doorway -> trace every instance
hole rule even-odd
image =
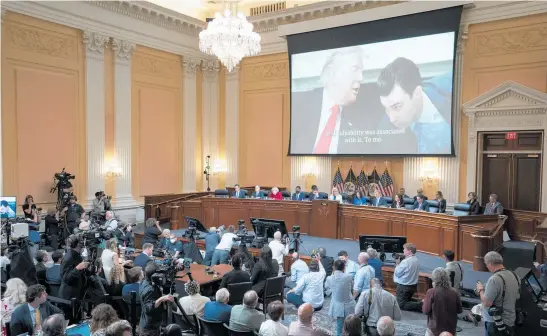
[[[481,200],[482,204],[487,203],[490,194],[494,193],[498,195],[498,200],[505,208],[532,211],[539,211],[541,203],[541,181],[543,132],[523,132],[516,132],[516,139],[506,139],[507,132],[499,133],[481,133],[482,149]]]

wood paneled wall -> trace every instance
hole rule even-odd
[[[85,57],[81,31],[30,17],[8,12],[3,19],[2,36],[2,115],[3,195],[18,196],[18,203],[22,205],[26,194],[32,194],[36,203],[52,205],[56,202],[56,195],[49,193],[54,173],[64,168],[77,176],[74,185],[78,198],[83,199],[86,191],[86,159],[85,92]]]
[[[463,104],[509,80],[517,82],[543,92],[547,92],[547,14],[540,14],[517,18],[478,24],[470,26],[467,41],[464,47],[463,61],[462,102]],[[460,178],[459,199],[465,201],[467,193],[472,190],[466,190],[468,139],[468,118],[463,114],[460,131],[461,138],[459,154],[460,158]]]

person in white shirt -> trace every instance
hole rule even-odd
[[[343,201],[342,195],[341,195],[336,187],[333,187],[332,192],[333,193],[329,196],[329,200],[336,201],[338,201],[341,205]]]
[[[189,281],[185,283],[185,290],[189,295],[179,299],[180,304],[184,311],[188,315],[194,315],[202,317],[204,309],[206,303],[210,302],[210,298],[200,295],[200,288],[199,284],[195,281]]]
[[[290,288],[294,288],[298,282],[305,274],[309,273],[309,269],[308,265],[304,261],[300,259],[300,256],[298,252],[294,252],[292,255],[293,263],[292,261],[290,272],[290,278],[286,279],[285,287]]]
[[[107,229],[107,230],[112,231],[116,230],[118,226],[118,222],[114,216],[114,213],[111,211],[107,211],[105,215],[106,219],[105,226]]]
[[[280,231],[276,231],[274,234],[274,239],[268,244],[272,252],[272,258],[278,263],[279,267],[278,275],[280,275],[284,272],[283,265],[283,259],[285,255],[288,255],[289,251],[289,244],[284,245],[281,241],[282,235]]]
[[[288,328],[286,327],[279,321],[284,311],[284,304],[280,301],[276,300],[268,304],[267,309],[270,320],[267,320],[262,323],[258,335],[261,336],[288,336]]]
[[[225,233],[224,231],[221,238],[219,243],[216,247],[212,257],[211,266],[216,265],[220,263],[224,264],[228,264],[229,255],[231,250],[234,243],[233,238],[236,238],[238,235],[234,234],[235,229],[233,225],[230,225]]]

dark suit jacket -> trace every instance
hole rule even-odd
[[[323,89],[319,88],[311,91],[293,93],[291,97],[292,112],[291,117],[291,153],[296,154],[309,154],[313,152],[317,136],[321,114],[323,98]],[[353,132],[366,129],[367,125],[366,108],[366,102],[363,94],[358,94],[356,102],[350,105],[342,107],[341,116],[341,120],[339,132]],[[338,143],[337,154],[349,154],[362,153],[366,144],[357,142],[345,142],[351,138],[357,138],[354,135],[345,137],[340,135],[338,139]]]
[[[47,268],[45,264],[40,262],[35,265],[36,269],[37,276],[38,280],[39,283],[44,285],[46,282],[46,276]]]
[[[16,308],[13,312],[11,318],[10,327],[11,335],[20,335],[26,333],[32,335],[34,331],[33,323],[28,304],[26,303]],[[38,307],[40,313],[40,318],[42,322],[46,320],[49,316],[56,314],[64,313],[58,308],[53,305],[48,301],[47,301]]]
[[[326,276],[330,276],[332,274],[333,268],[334,260],[332,257],[326,256],[321,258],[321,262],[325,270],[326,274]]]
[[[476,198],[473,202],[467,201],[467,204],[470,204],[469,213],[471,215],[479,215],[480,213],[480,204]]]
[[[260,262],[256,263],[252,270],[252,274],[251,281],[253,285],[252,289],[257,292],[258,296],[262,297],[265,288],[266,280],[269,278],[277,276],[279,270],[279,266],[276,262],[272,262],[273,269],[268,269],[266,265],[263,261],[258,261]]]
[[[256,198],[263,198],[265,197],[264,192],[261,191],[257,193],[255,192],[254,191],[251,195],[251,197]]]
[[[300,201],[304,200],[304,192],[300,192],[298,195],[295,193],[292,194],[291,200],[295,200]]]
[[[230,284],[234,284],[246,282],[251,282],[249,273],[240,269],[233,269],[233,270],[229,272],[224,275],[220,285],[220,288],[226,288]]]
[[[423,200],[426,200],[424,201],[428,200],[428,197],[424,195],[423,196]],[[417,196],[414,196],[413,198],[414,202],[417,202]]]
[[[312,193],[311,192],[308,199],[310,200],[310,201],[318,199],[320,199],[320,198],[319,194],[316,195]]]
[[[377,205],[377,199],[375,198],[374,197],[371,201],[371,205],[374,206],[388,206],[387,200],[383,197],[380,197]]]
[[[155,301],[161,297],[161,294],[159,290],[155,288],[146,279],[140,284],[139,294],[141,305],[141,313],[139,325],[142,329],[158,331],[162,322],[162,314],[164,310],[164,306],[155,307]]]
[[[417,210],[422,210],[428,212],[429,210],[429,206],[428,202],[425,201],[427,200],[423,200],[420,206],[417,201],[414,204],[414,209]]]
[[[245,191],[241,190],[239,192],[239,196],[237,196],[237,198],[245,198],[246,196],[246,195]],[[232,197],[236,197],[236,191],[235,193],[235,190],[232,194]]]
[[[83,261],[81,254],[71,249],[66,253],[61,265],[61,274],[62,280],[59,292],[62,299],[69,300],[73,298],[81,299],[83,295],[83,286],[85,285],[86,279],[84,270],[81,271],[76,269],[76,266]]]
[[[61,265],[59,264],[55,264],[46,270],[46,279],[48,282],[57,283],[61,284]]]
[[[139,266],[143,268],[144,269],[148,262],[152,261],[151,260],[148,255],[144,254],[146,253],[142,253],[135,257],[135,258],[133,262],[135,266]]]
[[[443,199],[439,201],[439,211],[437,212],[441,213],[445,213],[446,211],[446,201],[447,200]]]

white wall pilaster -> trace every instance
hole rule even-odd
[[[86,208],[91,208],[95,192],[105,190],[104,172],[105,162],[105,109],[104,48],[109,39],[107,36],[95,32],[85,31],[83,35],[83,42],[86,47],[86,133],[87,159],[87,187],[85,205]]]
[[[203,161],[206,155],[211,155],[211,168],[214,169],[215,162],[219,159],[218,143],[218,100],[219,96],[218,83],[220,65],[217,60],[203,60],[201,65],[203,77],[202,84],[202,105],[203,111],[202,118],[202,149]],[[219,188],[217,180],[214,176],[211,176],[210,183],[211,191]],[[201,190],[206,190],[207,186],[205,178]]]
[[[121,175],[116,181],[116,193],[114,201],[116,207],[124,207],[134,206],[136,203],[132,193],[131,164],[131,96],[131,59],[136,45],[126,40],[112,39],[112,46],[115,56],[114,79],[115,121],[114,129],[115,139],[115,157],[121,169]]]
[[[226,178],[225,180],[227,186],[234,186],[238,181],[238,157],[239,135],[239,84],[240,72],[238,66],[231,72],[226,74],[225,107],[225,152],[227,168]]]
[[[196,72],[200,61],[191,57],[183,56],[182,64],[183,68],[183,134],[184,138],[183,145],[183,193],[198,191],[196,183],[196,127],[197,123],[196,78]]]

